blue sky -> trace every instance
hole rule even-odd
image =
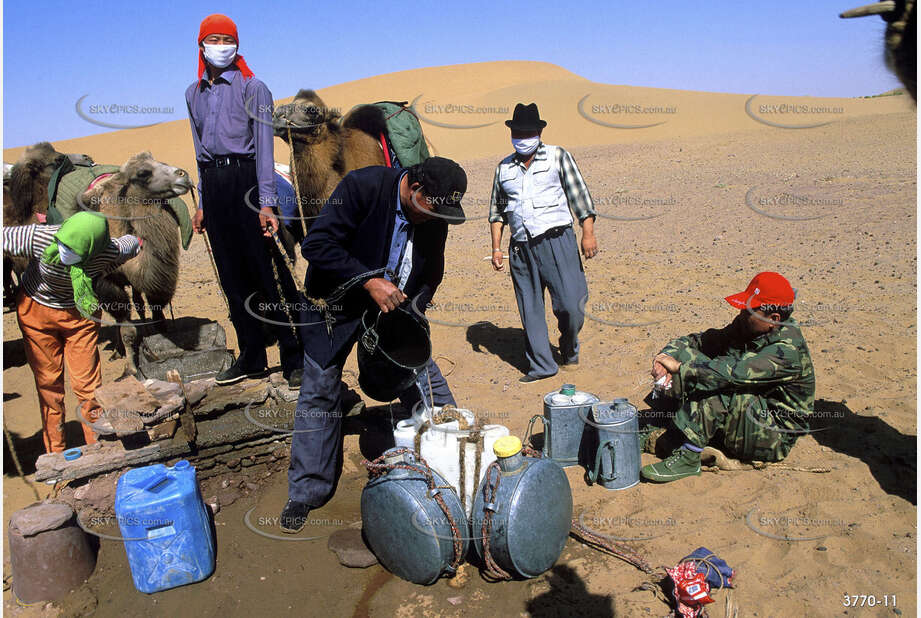
[[[84,105],[104,103],[137,104],[173,109],[173,113],[113,117],[115,123],[185,119],[184,89],[195,79],[197,31],[202,17],[218,11],[236,20],[240,36],[240,52],[277,99],[292,95],[301,87],[320,88],[373,75],[428,66],[499,60],[539,60],[556,64],[596,82],[722,92],[849,97],[880,93],[900,85],[884,66],[882,52],[883,21],[877,17],[841,21],[837,13],[870,0],[725,1],[603,2],[516,1],[502,2],[378,2],[343,0],[336,2],[131,2],[107,3],[98,7],[57,1],[9,2],[3,5],[3,147],[82,136],[111,130],[89,123],[75,112],[77,100],[88,93]]]

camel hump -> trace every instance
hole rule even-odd
[[[373,104],[360,104],[351,109],[342,121],[343,128],[347,128],[356,129],[366,133],[377,139],[381,133],[387,133],[387,123],[383,109]]]
[[[342,126],[363,131],[377,140],[383,132],[401,167],[407,168],[422,162],[430,156],[419,120],[406,102],[383,101],[375,103],[359,105],[350,110],[343,120]]]

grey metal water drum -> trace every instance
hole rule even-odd
[[[96,564],[96,553],[90,543],[87,533],[79,527],[71,507],[60,503],[38,503],[17,511],[10,518],[8,530],[13,593],[17,599],[24,603],[34,603],[59,599],[80,586],[92,573]]]
[[[590,423],[596,435],[594,442],[596,446],[594,465],[588,472],[590,482],[598,482],[607,489],[618,490],[629,488],[639,483],[640,459],[641,448],[639,443],[638,414],[636,407],[630,404],[626,398],[618,398],[609,403],[599,403],[592,406],[592,418]]]
[[[593,394],[577,390],[573,384],[564,384],[560,390],[545,394],[543,404],[543,415],[533,416],[529,424],[527,435],[529,435],[534,422],[541,419],[544,427],[544,442],[542,450],[544,456],[552,459],[560,465],[566,467],[578,464],[585,426],[592,404],[599,402],[599,398]]]
[[[565,473],[560,465],[550,459],[525,457],[521,452],[521,442],[513,435],[496,440],[494,447],[500,472],[496,475],[493,468],[489,469],[477,491],[471,516],[471,534],[477,554],[484,558],[482,528],[487,512],[491,512],[488,535],[491,556],[500,567],[511,574],[526,578],[533,578],[550,569],[559,558],[566,543],[571,527],[573,503],[571,489]],[[484,490],[489,483],[494,483],[498,477],[498,487],[487,504]]]
[[[369,481],[363,490],[361,498],[361,511],[363,531],[370,548],[383,566],[396,575],[411,582],[426,585],[435,582],[442,574],[451,572],[450,566],[455,558],[454,537],[455,531],[461,543],[461,557],[465,556],[469,547],[467,518],[459,498],[450,488],[446,480],[433,470],[431,472],[436,489],[430,490],[426,477],[426,468],[409,453],[385,457],[385,463],[407,466],[393,468],[381,476]],[[446,504],[456,529],[452,531],[451,522],[434,498],[433,491],[438,493]],[[390,449],[385,455],[399,449]]]

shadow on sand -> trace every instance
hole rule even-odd
[[[614,618],[613,598],[608,595],[591,594],[583,581],[571,567],[564,565],[556,565],[545,577],[550,586],[550,590],[527,601],[525,609],[531,617],[544,618],[568,616],[591,616],[599,618]]]
[[[483,321],[471,325],[467,328],[466,337],[474,352],[493,354],[512,366],[522,373],[527,373],[529,366],[525,354],[525,340],[522,328],[508,327],[499,327],[491,322]]]
[[[903,434],[877,416],[864,416],[856,414],[843,403],[819,399],[815,403],[814,411],[818,419],[811,424],[811,428],[819,430],[811,434],[818,443],[839,452],[861,460],[868,466],[872,475],[886,493],[906,499],[913,505],[917,505],[917,465],[916,460],[917,436]]]

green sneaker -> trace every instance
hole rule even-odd
[[[700,475],[701,471],[700,463],[702,458],[699,453],[680,447],[675,449],[669,457],[659,463],[642,466],[641,474],[646,480],[663,483],[677,480],[687,477]]]

